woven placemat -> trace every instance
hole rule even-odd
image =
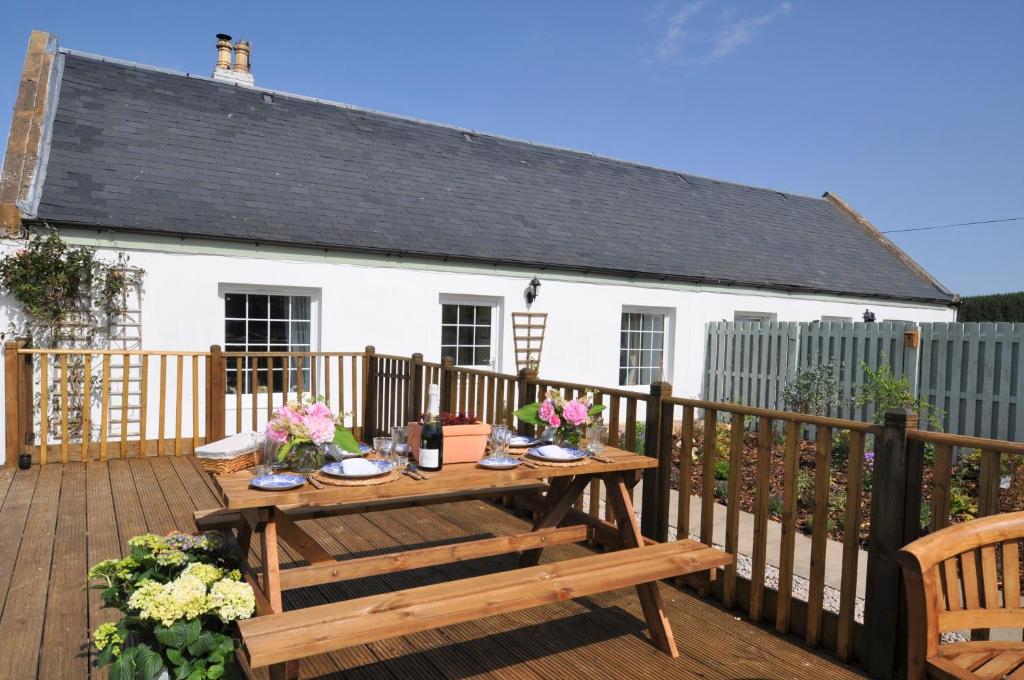
[[[358,487],[383,484],[395,481],[400,477],[401,473],[396,469],[387,474],[363,479],[347,479],[334,477],[321,473],[317,473],[313,475],[316,480],[326,485],[349,487]]]
[[[541,466],[558,467],[575,467],[588,465],[590,462],[590,458],[584,458],[576,461],[568,462],[555,462],[547,461],[528,455],[522,456],[523,460],[528,461],[533,464]]]

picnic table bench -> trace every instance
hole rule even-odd
[[[604,454],[610,462],[593,461],[583,466],[485,470],[473,464],[451,464],[422,482],[405,477],[379,486],[314,488],[308,485],[286,491],[261,491],[250,488],[251,473],[244,471],[214,477],[226,508],[195,514],[199,529],[236,530],[239,546],[247,560],[252,539],[259,537],[260,564],[244,566],[243,575],[256,594],[257,617],[239,622],[243,660],[249,667],[270,666],[271,678],[295,678],[301,658],[365,643],[635,585],[654,646],[673,657],[679,654],[662,604],[657,581],[713,569],[731,562],[731,555],[691,540],[653,545],[642,537],[633,509],[631,491],[643,469],[657,466],[657,460],[609,447]],[[523,497],[540,510],[530,532],[338,561],[295,522],[300,519],[508,495]],[[519,569],[288,611],[283,610],[281,591],[516,552],[521,553]],[[582,492],[595,477],[604,483],[615,526],[595,519],[591,524],[564,524]],[[617,549],[571,560],[538,564],[543,548],[587,540],[597,531],[617,536]],[[309,563],[282,569],[278,552],[279,538]]]

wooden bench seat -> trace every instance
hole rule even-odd
[[[686,540],[623,550],[415,588],[253,618],[238,622],[245,655],[250,667],[267,666],[335,650],[490,616],[711,569],[731,562],[731,555],[693,541]]]
[[[954,679],[997,679],[1024,680],[1024,641],[979,641],[940,644],[941,633],[952,631],[980,631],[986,636],[992,628],[1015,628],[1019,639],[1024,623],[1024,610],[1021,599],[1020,540],[1024,535],[1024,511],[992,516],[948,527],[913,542],[898,553],[897,557],[903,569],[908,605],[908,680],[927,678]]]

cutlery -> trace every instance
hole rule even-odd
[[[614,461],[610,459],[600,455],[593,453],[588,453],[589,457],[599,462],[606,463],[613,463]]]
[[[305,477],[308,483],[317,489],[323,489],[324,485],[318,480],[313,477],[312,474],[305,474]]]
[[[419,481],[421,479],[407,469],[402,469],[400,473],[414,480]]]
[[[521,456],[520,459],[523,464],[527,467],[534,469],[539,469],[539,466],[528,460],[527,460],[525,456]]]
[[[421,473],[418,469],[417,465],[410,461],[407,465],[407,469],[418,479],[425,481],[429,479],[429,477]]]

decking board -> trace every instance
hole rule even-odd
[[[370,680],[483,678],[517,680],[563,680],[568,677],[675,678],[853,678],[859,675],[832,659],[807,650],[795,639],[740,620],[711,603],[665,585],[660,587],[682,657],[672,660],[651,647],[636,595],[632,588],[497,616],[317,656],[301,662],[301,677]],[[89,630],[116,614],[99,608],[98,592],[85,590],[85,567],[102,559],[121,557],[125,538],[147,531],[192,530],[191,512],[217,506],[214,488],[192,456],[46,466],[28,471],[5,471],[0,478],[0,634],[5,644],[0,678],[106,678],[90,666],[84,652]],[[516,533],[528,530],[528,523],[487,502],[468,502],[303,521],[299,524],[336,557],[375,555],[412,544],[427,545],[459,538]],[[286,609],[494,572],[515,567],[515,554],[286,592]],[[584,556],[590,551],[579,544],[545,549],[542,561]],[[302,565],[302,559],[281,546],[284,559]],[[255,677],[267,678],[264,668]]]

